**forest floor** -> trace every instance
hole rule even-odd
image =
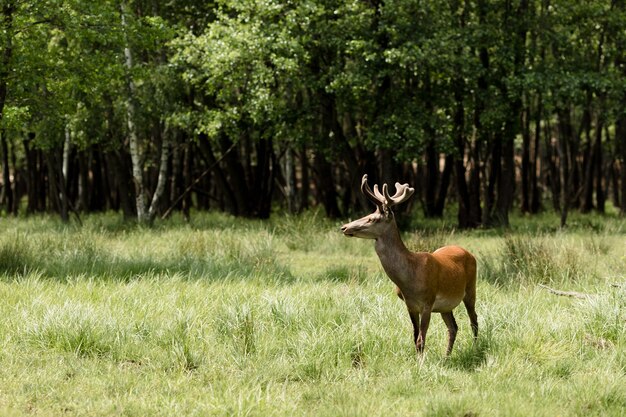
[[[371,241],[344,238],[339,231],[340,224],[312,213],[293,217],[276,215],[268,222],[241,220],[218,214],[196,214],[188,224],[176,218],[149,229],[125,225],[116,214],[93,215],[83,219],[83,226],[64,225],[54,218],[1,219],[0,246],[0,416],[171,416],[175,415],[292,416],[626,416],[626,221],[613,216],[571,216],[569,229],[558,230],[558,219],[548,214],[534,218],[516,217],[510,230],[456,231],[437,222],[415,222],[405,228],[404,241],[413,250],[431,250],[443,244],[459,244],[474,253],[479,261],[477,303],[480,331],[474,344],[464,306],[455,310],[460,332],[452,355],[444,357],[448,331],[437,313],[433,316],[423,357],[416,356],[409,317],[380,266]],[[581,298],[556,295],[540,285],[583,294]]]

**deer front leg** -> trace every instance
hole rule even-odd
[[[419,334],[419,326],[420,320],[419,313],[414,311],[409,310],[409,313],[410,317],[413,327],[413,337],[414,345],[418,344],[417,343],[418,338]]]
[[[431,313],[432,306],[431,306],[425,308],[423,309],[419,327],[419,334],[417,338],[416,344],[416,348],[419,353],[423,352],[425,345],[426,336],[430,321]]]

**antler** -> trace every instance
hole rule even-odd
[[[361,188],[363,194],[371,200],[375,205],[380,206],[385,204],[385,199],[378,190],[377,184],[374,185],[375,194],[371,189],[367,181],[368,177],[367,174],[364,174],[362,179]]]
[[[362,178],[361,191],[375,204],[380,207],[385,206],[388,208],[394,206],[403,202],[410,198],[414,192],[414,188],[410,188],[408,184],[401,184],[397,182],[395,184],[396,192],[393,197],[388,194],[388,188],[387,184],[383,184],[382,189],[382,194],[379,190],[377,184],[374,185],[374,192],[369,186],[367,180],[368,178],[366,173]]]
[[[396,193],[391,197],[389,197],[387,184],[383,184],[383,193],[387,201],[388,208],[399,204],[405,201],[411,197],[415,190],[407,184],[401,184],[397,182],[395,184]]]

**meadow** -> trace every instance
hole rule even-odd
[[[193,215],[190,224],[175,218],[149,229],[124,224],[116,214],[86,216],[82,226],[62,224],[54,217],[2,218],[0,240],[0,415],[13,416],[293,416],[626,416],[626,221],[615,216],[572,216],[567,230],[557,229],[558,219],[549,214],[531,218],[516,217],[510,230],[456,231],[444,224],[415,220],[403,226],[405,243],[413,250],[431,250],[448,243],[460,244],[475,254],[479,262],[477,301],[479,340],[474,343],[463,305],[455,311],[460,330],[452,356],[445,358],[446,328],[438,313],[433,316],[423,357],[415,355],[408,313],[381,268],[371,241],[342,237],[339,224],[312,213],[294,217],[277,214],[269,222],[243,220],[213,213]],[[586,294],[581,298],[557,296],[539,285]]]

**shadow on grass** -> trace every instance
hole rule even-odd
[[[486,363],[488,355],[493,352],[496,346],[494,340],[491,328],[487,328],[480,332],[478,338],[471,345],[453,352],[450,358],[445,362],[449,367],[460,370],[469,371],[475,371]]]
[[[115,255],[85,239],[76,239],[63,245],[51,245],[50,242],[33,240],[18,234],[11,238],[0,240],[0,280],[11,280],[35,273],[44,278],[57,280],[63,282],[73,277],[82,276],[101,280],[122,281],[129,281],[148,275],[178,275],[191,280],[230,280],[262,278],[265,282],[282,283],[292,282],[294,278],[288,268],[280,264],[265,247],[249,250],[199,256],[182,254],[176,256],[136,255],[121,256]]]
[[[320,281],[327,281],[335,283],[362,283],[367,281],[368,275],[366,268],[361,265],[351,266],[338,266],[334,265],[326,268],[315,276],[315,280]]]

